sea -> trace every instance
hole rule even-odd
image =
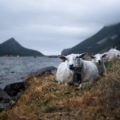
[[[32,73],[42,68],[50,66],[53,66],[57,68],[61,61],[59,58],[55,58],[41,57],[0,57],[0,88],[4,89],[4,88],[7,84],[16,83],[14,82],[19,82],[23,81],[25,77],[26,77]]]

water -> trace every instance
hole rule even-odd
[[[39,57],[36,58],[32,57],[0,57],[0,87],[3,88],[4,88],[6,84],[7,86],[7,84],[16,82],[23,81],[23,78],[30,74],[31,73],[36,71],[42,68],[50,66],[58,67],[58,66],[61,61],[59,58],[55,58]]]

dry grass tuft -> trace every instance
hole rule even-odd
[[[70,86],[60,85],[55,81],[55,76],[53,75],[46,75],[38,77],[36,77],[33,75],[28,78],[26,82],[28,82],[29,86],[28,88],[22,96],[18,101],[16,105],[10,110],[1,112],[0,115],[1,120],[54,120],[119,120],[120,118],[120,66],[120,61],[118,60],[114,60],[106,64],[108,71],[108,72],[106,77],[102,77],[96,82],[92,84],[84,89],[76,91],[74,86]]]

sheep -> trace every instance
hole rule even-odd
[[[103,53],[105,54],[97,54],[93,56],[91,56],[92,60],[93,63],[97,66],[98,70],[98,74],[101,76],[106,76],[106,68],[104,64],[104,59],[107,55],[107,53]]]
[[[68,67],[72,72],[73,70],[73,73],[79,73],[81,76],[81,83],[77,89],[81,89],[82,87],[88,83],[90,83],[96,80],[97,80],[98,76],[98,70],[96,66],[92,61],[88,61],[81,59],[83,57],[87,54],[85,53],[84,53],[80,55],[76,54],[71,54],[67,56],[64,56],[64,58],[68,61],[66,62]]]
[[[60,63],[57,69],[56,76],[56,82],[57,80],[59,84],[65,84],[67,86],[71,83],[73,82],[73,71],[72,71],[68,68],[66,58],[63,56],[58,57],[62,59],[62,63]],[[78,55],[82,55],[80,54],[75,54]],[[86,57],[84,55],[84,57],[82,59]]]
[[[114,48],[115,49],[110,49],[107,53],[106,60],[109,61],[113,59],[114,58],[119,58],[120,60],[120,51]]]
[[[65,84],[67,86],[69,86],[67,85],[73,81],[73,73],[67,66],[67,61],[60,63],[57,69],[56,76],[56,80],[57,80],[59,84]]]

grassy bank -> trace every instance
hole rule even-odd
[[[101,77],[100,80],[81,90],[76,90],[74,86],[70,86],[60,85],[55,81],[55,76],[46,74],[46,75],[40,77],[30,76],[27,81],[28,81],[30,85],[14,107],[10,110],[1,112],[0,115],[1,120],[120,120],[120,61],[118,60],[113,60],[112,62],[106,63],[107,68],[108,72],[106,77]]]

